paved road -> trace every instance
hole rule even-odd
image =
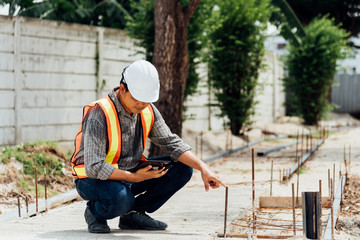
[[[83,217],[86,201],[77,202],[50,210],[46,213],[41,214],[35,217],[4,221],[0,223],[0,239],[74,239],[78,240],[87,239],[122,239],[131,240],[152,239],[160,240],[187,239],[191,240],[202,239],[216,239],[216,232],[223,231],[224,218],[225,188],[205,192],[203,188],[197,187],[185,187],[172,198],[159,210],[150,216],[166,222],[170,225],[166,231],[133,231],[117,229],[118,218],[109,221],[109,225],[111,229],[111,234],[91,234],[87,232],[87,226]],[[251,205],[251,186],[231,186],[229,189],[229,195],[228,222],[245,209]],[[257,189],[258,193],[264,189]]]

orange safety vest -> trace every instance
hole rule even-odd
[[[90,108],[98,104],[100,105],[105,115],[106,119],[107,128],[108,134],[108,141],[109,145],[107,155],[104,161],[112,165],[116,168],[118,168],[118,160],[120,159],[121,151],[121,132],[119,120],[115,106],[109,96],[106,96],[101,99],[91,103],[87,105],[83,108],[83,114],[82,123]],[[72,176],[79,178],[86,178],[85,167],[83,163],[81,164],[75,165],[75,157],[79,151],[82,138],[82,124],[81,124],[76,136],[75,141],[75,151],[71,159],[72,167]],[[148,107],[143,110],[140,114],[143,132],[143,145],[144,147],[154,122],[154,113],[150,104]]]

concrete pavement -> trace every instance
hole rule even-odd
[[[0,222],[0,239],[74,239],[78,240],[87,239],[123,239],[134,240],[149,239],[160,240],[187,239],[191,240],[200,239],[216,239],[216,232],[223,232],[224,223],[225,189],[222,187],[218,189],[207,192],[201,187],[185,187],[177,193],[160,209],[151,216],[167,223],[169,227],[164,231],[138,231],[122,230],[117,227],[118,222],[118,218],[107,221],[111,229],[111,234],[94,234],[88,233],[86,224],[83,215],[85,209],[86,201],[81,201],[77,202],[50,210],[35,217],[4,221]],[[228,223],[243,211],[251,205],[251,186],[229,186],[229,192],[228,215]],[[256,190],[259,194],[264,190],[260,185]]]

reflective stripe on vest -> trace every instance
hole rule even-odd
[[[117,163],[120,157],[121,153],[121,132],[119,120],[116,109],[112,100],[108,97],[110,96],[106,96],[99,100],[89,104],[84,107],[83,114],[83,122],[90,108],[95,106],[96,104],[100,105],[106,117],[106,121],[107,127],[109,148],[106,157],[104,161],[110,164],[116,168],[119,168]],[[154,122],[154,114],[151,105],[147,106],[140,114],[143,131],[143,145],[145,149],[145,144],[151,130],[152,126]],[[73,155],[71,160],[72,164],[72,172],[73,176],[80,178],[86,178],[86,176],[84,164],[80,164],[75,166],[75,157],[78,152],[79,151],[82,137],[82,124],[81,124],[76,137],[75,142],[75,151]]]

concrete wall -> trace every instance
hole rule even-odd
[[[254,125],[267,123],[275,121],[280,116],[285,116],[285,109],[283,105],[285,100],[285,95],[282,82],[284,72],[283,71],[282,63],[276,53],[271,53],[267,52],[264,57],[265,68],[259,72],[259,84],[256,89],[256,94],[255,101],[259,102],[255,106],[255,114],[252,119],[254,121]],[[220,113],[220,109],[216,107],[209,107],[209,104],[215,103],[216,99],[213,94],[209,93],[209,87],[207,81],[206,66],[202,65],[199,69],[201,80],[198,89],[198,93],[188,99],[186,103],[187,109],[186,113],[189,117],[189,119],[183,123],[183,127],[197,131],[218,130],[223,129],[224,123],[225,120],[216,116]]]
[[[331,102],[337,106],[334,110],[334,112],[345,113],[360,113],[360,93],[359,95],[360,87],[360,74],[355,74],[351,75],[347,74],[339,74],[335,75],[334,82],[331,94]]]
[[[73,148],[73,141],[81,120],[83,106],[103,96],[120,83],[122,69],[135,60],[145,58],[142,54],[137,53],[143,49],[134,46],[135,41],[126,36],[124,31],[84,25],[18,17],[0,16],[0,146],[11,145],[39,140],[58,141],[61,147],[69,149]],[[256,100],[260,102],[256,107],[256,113],[254,120],[258,122],[271,122],[284,113],[282,105],[284,99],[280,79],[283,73],[280,62],[275,54],[266,54],[266,69],[261,72],[259,80],[261,84],[257,90]],[[184,127],[194,131],[222,129],[224,120],[216,116],[221,111],[214,107],[209,108],[207,104],[216,102],[214,96],[209,94],[206,65],[202,65],[198,70],[202,79],[196,96],[190,97],[186,104],[188,108],[187,115],[191,116],[189,120],[185,121]]]
[[[104,95],[119,84],[122,69],[134,60],[140,59],[144,57],[137,53],[140,49],[134,46],[134,41],[127,37],[125,32],[111,29],[74,24],[17,17],[0,16],[0,145],[10,145],[39,140],[59,141],[61,145],[72,146],[75,135],[81,121],[82,107],[86,104]]]

